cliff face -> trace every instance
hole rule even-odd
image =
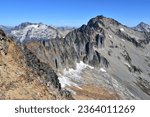
[[[65,93],[61,90],[61,87],[57,76],[51,67],[50,67],[44,63],[40,62],[40,61],[34,54],[24,47],[22,46],[20,47],[15,44],[11,39],[7,38],[3,31],[1,29],[0,32],[0,99],[66,99],[70,97],[66,97]]]
[[[101,89],[105,92],[111,97],[109,94],[113,94],[115,99],[150,99],[150,97],[147,91],[149,90],[149,77],[150,70],[148,66],[149,61],[148,59],[150,55],[148,50],[150,49],[149,43],[150,41],[150,33],[146,32],[139,32],[125,26],[113,19],[102,16],[98,16],[91,19],[88,23],[75,30],[71,32],[64,38],[58,38],[50,40],[44,41],[45,40],[39,41],[30,42],[25,46],[31,51],[43,62],[47,64],[52,67],[57,74],[62,85],[69,90],[73,92],[74,97],[80,100],[81,96],[79,98],[78,95],[82,94],[83,97],[90,99],[103,99],[103,95],[92,96],[87,89],[94,88],[100,91]],[[93,95],[98,93],[93,91]],[[88,88],[85,86],[89,86]],[[88,95],[87,97],[84,95]]]
[[[75,68],[77,62],[83,61],[88,64],[95,67],[99,67],[102,66],[106,68],[109,66],[109,63],[106,58],[99,53],[98,50],[103,49],[105,44],[104,43],[105,38],[104,30],[101,28],[97,29],[89,26],[90,25],[83,25],[82,27],[71,32],[64,38],[58,38],[50,40],[36,41],[28,43],[27,46],[33,53],[36,53],[37,57],[41,60],[46,63],[49,63],[53,68],[58,69],[70,68],[71,67]]]

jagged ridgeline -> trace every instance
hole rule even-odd
[[[87,24],[88,25],[83,25],[79,28],[69,31],[65,37],[61,36],[55,36],[55,38],[41,39],[30,39],[26,41],[19,42],[17,47],[23,55],[25,62],[25,66],[31,70],[33,74],[39,76],[40,81],[47,87],[50,89],[56,89],[53,91],[60,95],[59,98],[64,97],[68,99],[134,99],[150,99],[149,90],[150,92],[150,52],[149,54],[150,46],[150,32],[141,28],[142,27],[148,30],[148,26],[140,25],[140,29],[134,28],[130,28],[124,25],[113,19],[102,16],[98,16],[91,19]],[[39,27],[43,27],[42,23],[36,27],[34,23],[34,30],[40,30]],[[23,31],[26,25],[21,27],[21,33],[18,34],[22,39],[22,35],[20,35]],[[33,24],[27,24],[28,28],[33,26]],[[44,30],[45,30],[47,26],[44,26]],[[15,29],[16,30],[20,29],[20,27]]]

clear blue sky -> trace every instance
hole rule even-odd
[[[86,24],[89,19],[98,15],[104,15],[104,16],[113,18],[126,25],[131,26],[137,25],[140,21],[146,22],[146,23],[150,24],[150,0],[1,0],[0,3],[0,24],[3,25],[17,25],[23,22],[29,21],[30,22],[41,22],[47,24],[59,26],[79,26],[83,24]]]

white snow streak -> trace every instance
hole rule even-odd
[[[124,42],[126,41],[124,39],[120,39]]]
[[[111,37],[113,36],[109,35],[110,38],[113,38]]]
[[[95,68],[86,64],[81,61],[79,61],[81,62],[76,64],[76,69],[71,68],[68,70],[64,69],[63,75],[61,74],[57,74],[60,76],[58,77],[62,87],[70,86],[74,86],[80,88],[75,82],[72,81],[75,80],[79,80],[80,82],[81,78],[81,75],[80,75],[83,69],[84,70],[86,68],[94,69]]]
[[[131,67],[129,63],[125,62],[123,63],[129,67]]]
[[[106,70],[104,68],[100,68],[101,71],[106,73]]]
[[[125,30],[123,28],[119,28],[121,29],[119,30],[124,32]]]

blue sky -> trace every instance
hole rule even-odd
[[[28,21],[31,22],[41,22],[47,24],[59,26],[79,26],[87,23],[89,19],[98,15],[104,15],[104,16],[113,18],[126,25],[130,26],[134,26],[138,24],[138,23],[142,21],[147,23],[150,24],[150,0],[1,0],[0,3],[0,25],[11,25],[11,26],[20,24],[20,23]]]

